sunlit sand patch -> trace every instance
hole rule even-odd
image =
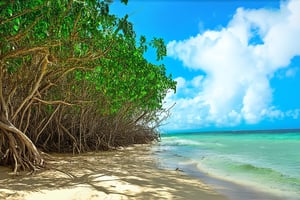
[[[148,146],[141,146],[114,152],[109,152],[91,153],[74,156],[65,154],[53,155],[55,161],[51,162],[51,166],[59,170],[49,170],[32,176],[10,177],[5,170],[0,170],[0,185],[3,187],[0,191],[0,199],[15,200],[23,199],[26,200],[54,200],[58,199],[71,200],[86,200],[103,199],[107,200],[111,199],[115,200],[122,199],[187,199],[191,200],[195,199],[208,200],[223,200],[227,198],[218,194],[208,186],[197,179],[192,178],[179,171],[162,169],[159,168]]]

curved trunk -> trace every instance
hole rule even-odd
[[[3,80],[4,70],[0,65],[0,164],[12,166],[15,174],[20,170],[30,170],[34,171],[44,166],[45,164],[41,154],[33,143],[26,135],[26,134],[19,129],[10,121],[10,117],[11,113],[9,113],[8,105],[7,101],[4,97],[3,90]],[[43,62],[46,63],[42,67],[42,69],[46,67],[47,63]],[[36,90],[37,86],[35,86],[32,93]],[[24,103],[18,108],[24,107]],[[44,76],[42,72],[40,77]],[[38,83],[36,85],[40,83],[38,79]],[[26,99],[22,102],[26,102]]]
[[[26,170],[28,169],[34,171],[44,166],[44,160],[41,154],[33,143],[23,132],[18,129],[6,119],[0,118],[0,140],[4,140],[0,142],[0,150],[1,154],[0,163],[13,166],[14,172],[15,174],[20,170]]]

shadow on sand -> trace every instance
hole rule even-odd
[[[52,155],[56,161],[51,162],[51,166],[59,170],[48,170],[34,175],[26,176],[15,176],[9,175],[6,168],[0,168],[0,199],[53,199],[57,198],[62,199],[189,199],[218,200],[225,199],[200,181],[189,177],[180,171],[175,169],[172,171],[158,168],[152,152],[149,146],[139,146],[118,151],[94,153],[88,153],[75,156],[66,154],[60,154]]]

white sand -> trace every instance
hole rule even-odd
[[[14,176],[8,175],[8,169],[4,168],[0,168],[0,199],[5,199],[10,200],[14,199],[35,200],[58,200],[62,199],[67,200],[130,199],[190,199],[213,200],[224,200],[226,198],[218,194],[198,179],[194,179],[182,173],[182,172],[159,169],[156,162],[151,154],[151,149],[147,146],[138,146],[133,148],[112,152],[89,153],[75,156],[69,155],[53,155],[56,161],[51,163],[51,165],[67,173],[54,170],[49,170],[30,176]]]

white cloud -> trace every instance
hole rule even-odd
[[[300,55],[300,42],[297,42],[300,34],[300,1],[295,0],[281,4],[280,10],[268,10],[264,9],[248,10],[239,7],[228,26],[217,31],[209,30],[183,41],[172,41],[167,45],[168,55],[181,60],[186,67],[196,70],[200,70],[205,72],[205,76],[198,76],[191,80],[186,80],[182,77],[177,78],[178,84],[178,89],[177,94],[169,95],[166,99],[168,103],[176,102],[176,105],[172,111],[173,114],[170,119],[173,122],[167,129],[196,128],[212,125],[223,126],[234,126],[244,122],[251,124],[259,123],[263,118],[282,118],[283,116],[298,117],[300,111],[289,111],[286,113],[277,109],[272,106],[272,99],[273,91],[269,83],[275,72],[288,66],[294,56]],[[286,76],[293,75],[296,71],[291,69],[286,72]],[[256,45],[255,40],[260,41]]]
[[[291,68],[287,70],[286,69],[285,76],[288,77],[294,77],[296,74],[298,70],[298,68],[293,67],[295,68]]]
[[[294,119],[298,119],[299,118],[300,110],[300,109],[296,109],[294,110],[288,110],[285,114],[287,115],[285,116],[292,117]]]

